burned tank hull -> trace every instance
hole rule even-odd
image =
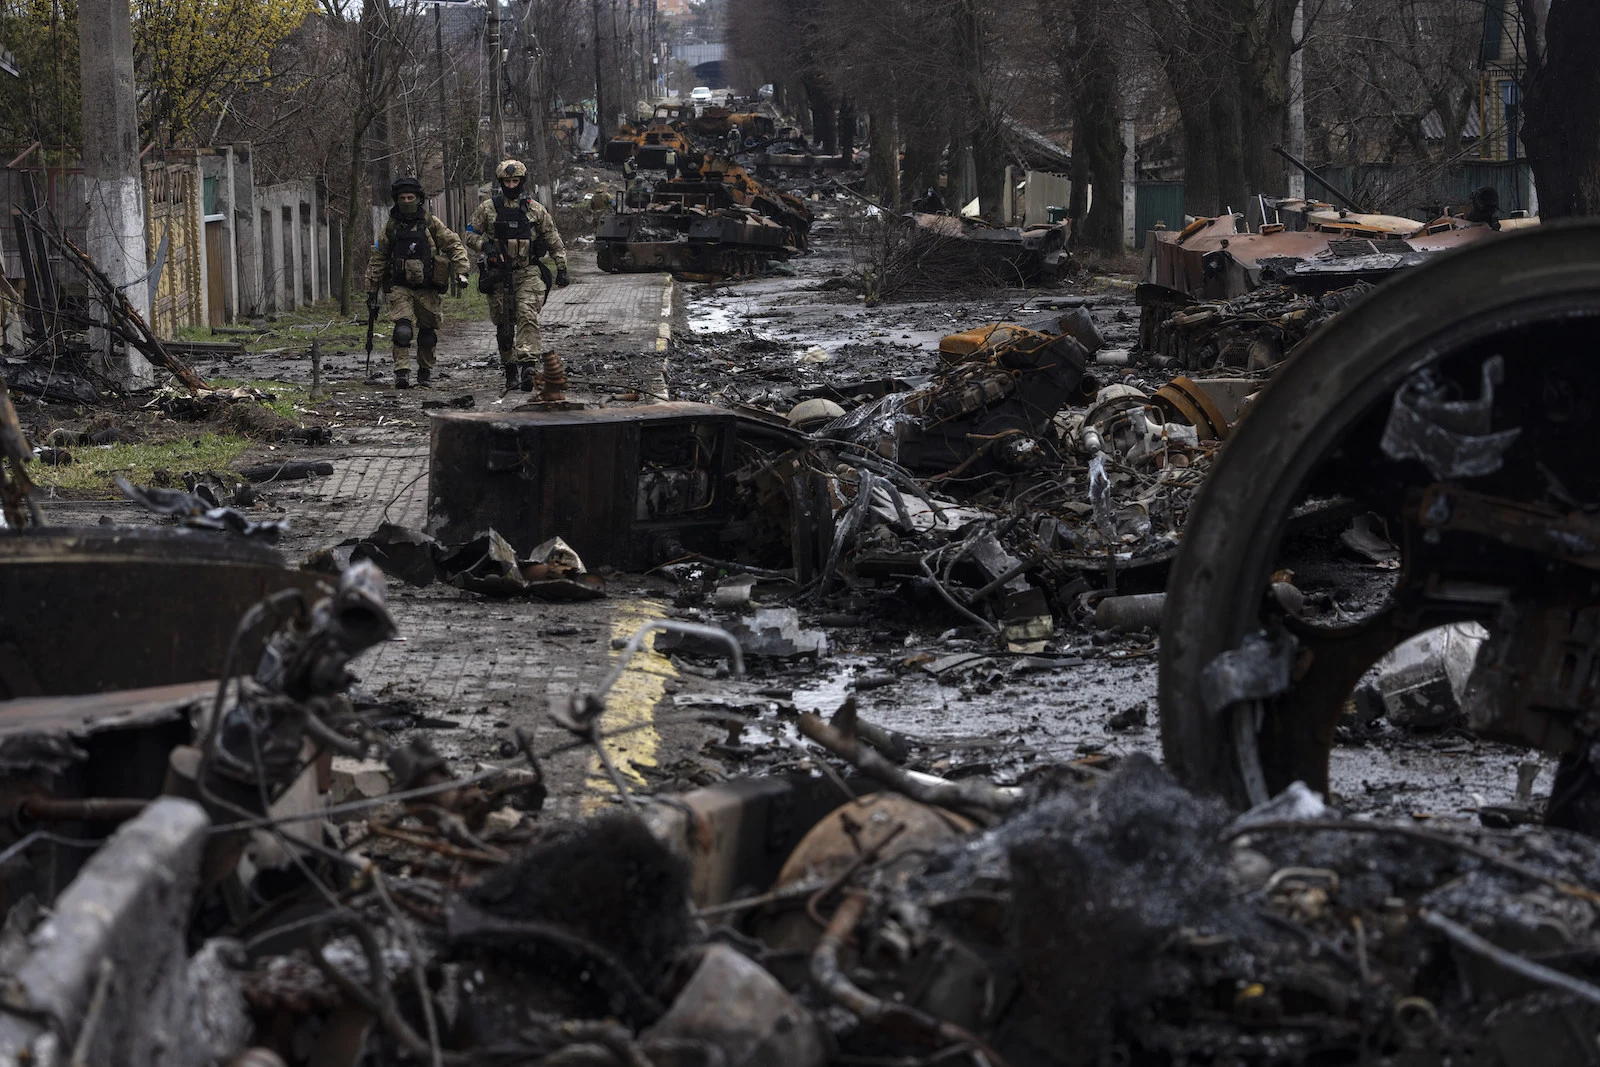
[[[596,238],[597,264],[606,272],[668,271],[692,275],[725,277],[756,273],[769,261],[787,259],[798,250],[787,241],[785,227],[746,209],[732,208],[710,212],[654,210],[615,214],[603,220]]]
[[[602,155],[603,160],[608,163],[620,164],[633,157],[638,145],[636,138],[629,136],[619,136],[608,141],[604,148]]]

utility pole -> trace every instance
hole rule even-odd
[[[447,226],[454,226],[455,220],[452,210],[451,177],[449,154],[449,142],[450,136],[447,103],[444,56],[442,44],[442,22],[441,5],[434,4],[437,70],[439,84],[439,96],[441,151],[441,165],[443,177],[444,217]]]
[[[606,117],[603,93],[600,12],[600,0],[591,0],[593,51],[596,107],[597,117],[597,143],[601,143],[606,135]]]
[[[649,6],[647,21],[647,43],[650,56],[649,67],[650,90],[648,95],[652,103],[660,94],[660,74],[657,41],[657,0],[644,0]]]
[[[120,286],[135,309],[149,321],[151,310],[145,281],[147,249],[139,149],[129,0],[79,0],[80,63],[84,141],[82,157],[88,200],[86,251],[114,285]],[[154,385],[154,369],[141,354],[126,344],[122,356],[113,356],[111,334],[99,328],[90,333],[108,373],[127,389]],[[109,324],[110,308],[98,308]]]
[[[506,151],[503,120],[503,105],[501,83],[501,73],[503,61],[500,26],[499,0],[489,0],[487,28],[487,46],[489,54],[489,92],[490,126],[493,162],[496,167],[505,157]]]

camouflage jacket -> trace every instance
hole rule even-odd
[[[473,250],[481,253],[487,240],[495,236],[496,225],[502,206],[511,211],[519,207],[528,220],[531,240],[513,241],[508,249],[514,267],[523,267],[533,260],[547,256],[553,259],[558,270],[565,270],[567,266],[566,252],[563,241],[550,212],[535,200],[525,195],[514,201],[497,204],[496,197],[483,201],[474,213],[466,231],[466,241]]]

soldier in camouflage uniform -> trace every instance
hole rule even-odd
[[[507,389],[533,390],[536,365],[546,355],[537,320],[551,284],[549,273],[540,260],[549,255],[556,265],[553,284],[564,287],[570,283],[564,244],[550,213],[534,199],[526,186],[527,168],[517,160],[505,160],[495,169],[500,189],[477,208],[467,228],[466,242],[481,254],[480,287],[487,292]],[[549,363],[560,364],[552,352]]]
[[[394,205],[370,255],[366,278],[367,306],[376,313],[379,287],[388,285],[396,388],[409,388],[410,346],[414,337],[418,348],[417,385],[428,387],[435,362],[436,329],[442,324],[442,293],[448,289],[452,272],[459,284],[466,285],[470,264],[461,239],[424,206],[421,182],[413,177],[400,177],[391,184]]]

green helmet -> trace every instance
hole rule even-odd
[[[419,199],[423,199],[425,194],[422,184],[418,178],[411,176],[402,176],[397,178],[391,183],[391,198],[397,200],[400,194],[408,191],[417,195]]]

